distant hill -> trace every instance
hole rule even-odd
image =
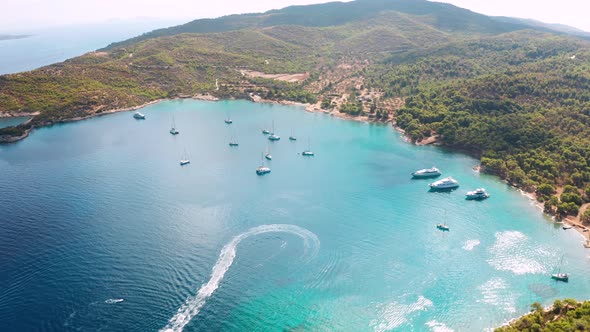
[[[307,27],[320,27],[337,26],[372,19],[387,11],[392,11],[411,15],[416,19],[444,32],[462,32],[487,33],[492,34],[519,30],[532,27],[524,22],[499,22],[493,18],[448,4],[421,0],[358,0],[350,2],[333,2],[321,4],[302,6],[293,6],[258,14],[229,15],[214,19],[198,19],[182,25],[152,31],[128,40],[109,45],[106,49],[110,49],[157,37],[177,35],[184,33],[202,33],[223,32],[242,29],[261,28],[284,25],[295,25]]]
[[[562,24],[555,24],[542,22],[537,20],[508,17],[495,17],[493,18],[499,21],[511,24],[522,24],[538,28],[542,28],[554,31],[587,38],[590,38],[590,32],[585,31],[577,28]]]

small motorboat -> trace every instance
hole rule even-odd
[[[481,200],[489,198],[490,196],[486,191],[484,188],[479,188],[472,191],[467,192],[466,197],[467,200]]]

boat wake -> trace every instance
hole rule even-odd
[[[263,225],[255,227],[243,233],[236,236],[222,248],[218,259],[212,270],[211,276],[208,282],[202,285],[194,297],[189,297],[184,304],[180,307],[175,315],[171,318],[166,326],[159,331],[166,332],[181,332],[193,317],[197,315],[209,297],[215,292],[223,278],[235,259],[237,245],[243,240],[251,236],[272,232],[290,233],[298,236],[303,239],[305,253],[303,254],[309,259],[314,257],[319,249],[320,242],[317,236],[313,233],[297,226],[284,224],[274,224],[270,225]]]

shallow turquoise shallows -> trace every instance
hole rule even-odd
[[[163,102],[141,109],[147,120],[134,120],[131,111],[35,130],[27,140],[0,147],[0,323],[3,331],[291,331],[478,331],[491,328],[528,311],[531,302],[550,303],[553,299],[568,297],[583,299],[590,297],[590,263],[579,234],[553,224],[531,201],[497,179],[474,172],[475,159],[435,147],[418,147],[407,143],[389,126],[348,121],[321,114],[312,114],[295,107],[237,101],[210,102],[183,100]],[[410,172],[433,165],[459,181],[462,187],[450,193],[428,193],[428,180],[411,180]],[[465,200],[466,191],[485,186],[492,197],[482,202]],[[549,279],[563,255],[562,272],[571,272],[570,283],[558,283]],[[264,162],[273,172],[259,177],[255,171],[269,145],[273,160]],[[273,125],[281,140],[272,143],[260,131]],[[185,167],[178,165],[185,148],[192,162]],[[449,224],[450,232],[440,232],[434,225],[440,222]],[[308,138],[315,157],[305,157],[299,154],[308,148]],[[173,115],[180,135],[169,134]],[[232,138],[240,143],[236,148],[227,145]],[[298,141],[287,140],[292,131]],[[223,123],[230,116],[234,124]]]

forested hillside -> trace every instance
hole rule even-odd
[[[586,301],[581,303],[571,299],[567,299],[563,301],[559,300],[554,302],[553,306],[545,310],[540,304],[536,303],[532,305],[532,312],[510,323],[509,325],[496,329],[495,332],[516,332],[520,331],[527,332],[581,331],[586,331],[590,330],[590,302]]]

